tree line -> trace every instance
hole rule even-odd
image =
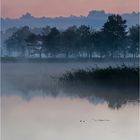
[[[107,57],[112,58],[119,58],[123,57],[125,58],[129,56],[133,57],[134,58],[138,57],[139,53],[139,36],[140,26],[138,25],[132,26],[131,28],[127,29],[126,20],[125,20],[119,15],[110,15],[107,20],[105,24],[103,26],[99,31],[95,31],[95,30],[88,26],[82,25],[79,27],[74,26],[70,27],[65,30],[59,30],[55,27],[51,27],[47,26],[43,28],[41,34],[34,34],[28,26],[23,27],[19,29],[10,36],[5,42],[5,46],[8,53],[8,56],[10,56],[15,52],[17,52],[19,56],[24,57],[28,57],[37,56],[41,58],[42,57],[53,57],[51,58],[59,57],[63,57],[68,58],[72,57],[77,58],[91,58],[98,57],[103,58]]]

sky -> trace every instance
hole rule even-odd
[[[94,10],[103,10],[107,12],[108,13],[129,13],[133,11],[138,12],[139,10],[139,6],[138,8],[139,2],[139,0],[2,0],[1,3],[1,16],[4,17],[8,17],[13,18],[20,17],[21,15],[26,13],[29,12],[33,15],[37,17],[45,16],[49,17],[66,16],[74,15],[77,16],[83,15],[87,15],[89,11]]]

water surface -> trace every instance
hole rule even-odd
[[[82,87],[77,90],[71,88],[67,90],[59,87],[57,77],[69,70],[82,68],[86,68],[91,66],[96,67],[95,63],[89,63],[85,64],[79,63],[73,63],[69,64],[65,63],[47,63],[43,64],[23,63],[3,63],[2,66],[2,94],[1,98],[2,118],[2,140],[71,140],[139,140],[139,110],[138,95],[119,93],[115,93],[113,90],[110,95],[105,91],[99,94],[95,93],[88,89],[82,89]],[[100,64],[99,67],[105,67],[110,64]]]

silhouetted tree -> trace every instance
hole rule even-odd
[[[126,20],[123,20],[121,16],[119,15],[112,15],[110,16],[109,16],[107,21],[104,25],[102,29],[104,36],[105,47],[106,46],[107,46],[111,57],[114,57],[115,54],[120,54],[120,50],[122,49],[123,46],[123,50],[125,50],[124,47],[124,42],[126,38],[127,33],[126,30]]]
[[[47,27],[42,28],[42,35],[48,35],[50,33],[51,29],[51,27],[49,26],[45,26]]]
[[[139,53],[139,38],[140,40],[139,36],[140,30],[140,26],[138,25],[134,26],[132,26],[129,30],[129,36],[130,46],[129,51],[132,55],[133,54],[134,59]]]
[[[63,32],[62,31],[61,40],[62,50],[61,50],[64,54],[65,52],[65,57],[68,58],[69,56],[70,55],[76,52],[77,52],[76,44],[77,40],[77,31],[76,33],[77,29],[74,25],[73,27],[70,27]]]
[[[46,50],[46,54],[47,56],[49,52],[50,53],[52,57],[53,55],[55,57],[57,53],[58,53],[60,48],[59,47],[60,33],[58,29],[54,27],[55,28],[51,28],[51,31],[47,34],[49,35],[44,36],[43,44],[45,45]]]
[[[20,56],[25,56],[26,46],[27,48],[26,40],[31,34],[31,33],[28,26],[25,26],[18,30],[14,33],[13,34],[10,38],[9,36],[9,39],[6,40],[5,43],[7,47],[7,49],[9,53],[10,56],[11,54],[11,53],[15,51],[16,52],[20,52]]]
[[[42,36],[33,34],[31,34],[26,40],[28,48],[28,55],[31,56],[29,55],[39,54],[40,59],[42,56],[42,54],[45,48],[44,47],[43,43]]]
[[[83,25],[81,25],[78,29],[79,39],[80,37],[79,41],[80,43],[79,44],[81,47],[81,51],[82,55],[84,53],[86,53],[87,57],[91,57],[91,36],[90,27]]]
[[[95,33],[93,37],[94,39],[95,50],[96,54],[100,56],[100,58],[106,57],[109,56],[109,50],[108,46],[105,41],[105,35],[103,31],[99,31]]]
[[[61,31],[54,27],[52,29],[49,25],[44,28],[35,28],[31,29],[27,26],[21,28],[16,30],[5,42],[9,55],[13,52],[18,52],[20,57],[21,56],[25,56],[26,53],[29,56],[33,54],[38,54],[41,59],[42,55],[42,54],[53,57],[58,57],[59,54],[63,55],[67,58],[71,56],[76,57],[85,57],[90,58],[100,56],[100,58],[109,57],[120,57],[124,56],[125,59],[129,53],[133,54],[134,59],[139,54],[138,49],[139,51],[139,32],[140,28],[138,25],[134,26],[132,26],[129,30],[129,35],[126,29],[126,20],[123,20],[121,16],[119,15],[110,15],[107,21],[104,25],[101,30],[97,31],[92,30],[89,26],[83,25],[79,27],[73,26],[70,27],[65,30]]]

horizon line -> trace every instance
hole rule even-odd
[[[106,14],[120,14],[118,15],[130,14],[134,13],[139,14],[140,12],[140,11],[136,11],[126,12],[119,13],[118,11],[118,13],[114,12],[108,12],[104,10],[91,10],[85,15],[74,15],[72,14],[64,16],[65,15],[55,16],[49,16],[45,15],[39,16],[33,15],[33,13],[28,11],[24,13],[19,16],[15,17],[10,17],[6,16],[8,17],[3,17],[1,13],[1,17],[0,18],[3,19],[18,19],[24,16],[25,15],[29,14],[30,15],[35,18],[55,18],[64,17],[65,18],[74,16],[72,17],[86,17],[90,14],[89,13],[93,11],[98,12],[104,12]]]

